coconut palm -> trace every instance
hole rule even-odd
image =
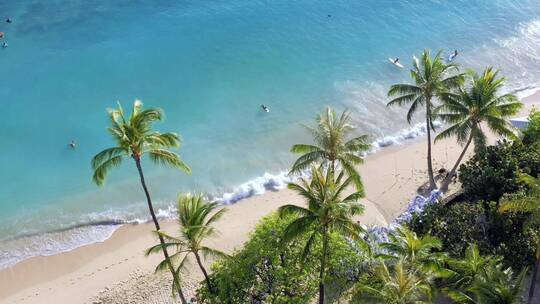
[[[526,225],[533,225],[540,222],[540,178],[535,178],[525,174],[520,174],[520,180],[528,186],[529,192],[525,195],[517,195],[514,197],[509,198],[503,201],[500,207],[500,212],[513,212],[532,213]],[[528,303],[532,303],[533,297],[535,292],[535,288],[539,267],[540,269],[540,237],[537,237],[536,250],[535,256],[536,260],[532,272],[531,286],[529,287]]]
[[[450,91],[458,86],[463,82],[464,74],[449,74],[453,71],[459,70],[455,64],[445,64],[442,60],[439,51],[432,59],[429,50],[425,50],[420,59],[413,60],[413,68],[410,75],[415,84],[393,84],[388,92],[388,97],[396,97],[389,102],[386,106],[409,106],[407,117],[408,123],[411,123],[414,114],[423,107],[426,111],[425,115],[427,138],[428,142],[427,149],[427,158],[428,174],[430,189],[435,189],[436,186],[433,175],[433,171],[431,149],[431,130],[434,130],[432,119],[435,99],[443,99],[452,94]]]
[[[160,226],[155,214],[150,194],[146,184],[141,163],[142,156],[147,155],[151,161],[157,164],[169,166],[190,173],[190,168],[180,159],[179,155],[168,149],[180,147],[180,137],[174,133],[162,133],[151,130],[154,122],[162,120],[163,116],[162,110],[154,108],[143,110],[143,105],[141,101],[135,100],[132,111],[129,117],[125,116],[122,108],[119,103],[117,108],[108,110],[111,125],[108,129],[116,145],[100,152],[94,156],[91,163],[93,171],[93,181],[100,186],[104,184],[107,175],[111,169],[119,166],[124,158],[128,157],[133,159],[139,174],[141,184],[146,196],[148,208],[156,230],[160,232]],[[187,302],[183,295],[179,278],[175,273],[166,248],[162,248],[163,254],[173,277],[175,289],[179,294],[183,304]],[[160,243],[165,244],[163,237],[159,236]]]
[[[449,292],[456,289],[464,288],[471,285],[476,280],[480,277],[485,275],[485,270],[491,268],[501,263],[502,259],[501,257],[491,256],[482,256],[479,251],[477,244],[470,244],[465,251],[465,257],[458,259],[448,259],[447,261],[449,268],[452,273],[448,278],[449,285],[451,286],[447,288]]]
[[[486,140],[486,136],[482,127],[483,124],[494,133],[498,135],[515,139],[514,128],[508,120],[512,116],[518,113],[522,106],[522,104],[514,94],[500,94],[506,78],[498,77],[498,72],[489,67],[481,75],[475,74],[472,75],[472,82],[469,87],[460,89],[458,94],[447,96],[444,102],[436,111],[436,116],[451,125],[435,137],[435,141],[454,136],[456,136],[458,143],[464,145],[464,149],[442,184],[441,189],[446,190],[454,174],[462,160],[470,144],[474,141],[475,146],[478,150],[485,145]]]
[[[450,292],[448,294],[453,300],[459,303],[470,304],[515,304],[522,303],[520,295],[522,290],[522,285],[526,272],[526,268],[516,276],[510,268],[504,269],[500,263],[494,266],[486,268],[481,276],[477,276],[470,286],[463,289]]]
[[[197,195],[193,196],[189,194],[188,195],[180,196],[178,200],[178,222],[180,226],[180,236],[176,237],[170,235],[163,232],[158,232],[166,241],[166,243],[156,245],[147,250],[147,255],[161,251],[165,248],[174,247],[178,250],[170,257],[171,261],[181,260],[176,269],[177,274],[183,269],[190,254],[193,255],[205,278],[206,283],[210,292],[213,293],[214,289],[207,272],[202,262],[201,254],[205,257],[226,257],[226,254],[218,250],[206,246],[202,243],[207,239],[216,235],[217,231],[213,226],[223,215],[227,209],[223,208],[217,211],[218,203],[214,202],[206,202],[202,195]],[[157,266],[156,271],[162,270],[167,267],[167,261],[164,260]]]
[[[363,191],[356,191],[342,198],[345,190],[352,182],[352,176],[345,177],[343,172],[338,173],[336,179],[333,170],[328,169],[325,173],[321,165],[319,168],[311,167],[312,180],[301,179],[299,183],[291,183],[288,187],[296,192],[306,200],[307,208],[294,205],[286,205],[279,208],[279,214],[283,217],[293,214],[299,216],[286,227],[282,240],[285,245],[303,235],[309,235],[308,239],[303,250],[302,258],[304,259],[310,254],[313,244],[320,240],[322,244],[322,252],[319,273],[319,304],[325,304],[325,275],[327,268],[327,260],[331,253],[329,249],[329,235],[335,232],[357,240],[362,229],[360,225],[352,220],[353,217],[362,213],[364,207],[356,201],[365,196]]]
[[[407,262],[400,258],[396,263],[391,264],[383,260],[373,269],[373,277],[368,281],[360,283],[354,292],[352,303],[393,304],[410,304],[433,303],[433,297],[431,284],[421,272],[420,270],[413,267]]]
[[[358,190],[361,190],[361,178],[355,166],[361,164],[364,160],[358,155],[369,150],[370,146],[367,142],[367,136],[364,135],[348,139],[355,128],[351,122],[350,112],[346,110],[338,117],[332,108],[327,107],[324,112],[317,117],[316,121],[317,123],[315,128],[306,126],[313,136],[315,144],[297,144],[292,146],[291,152],[301,155],[292,166],[291,173],[296,173],[308,168],[315,164],[323,164],[328,165],[334,172],[338,163],[352,179]]]
[[[388,253],[380,255],[381,258],[402,259],[411,265],[415,265],[427,273],[443,272],[443,266],[446,256],[443,254],[438,252],[442,247],[442,242],[438,239],[429,235],[418,237],[416,233],[405,227],[399,227],[394,231],[388,235],[390,242],[380,244],[380,248]]]

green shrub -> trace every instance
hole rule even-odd
[[[471,243],[477,244],[482,254],[499,255],[503,257],[505,265],[510,266],[515,269],[520,269],[533,263],[534,259],[536,235],[540,232],[539,227],[523,227],[529,215],[525,214],[499,213],[495,203],[485,204],[480,201],[475,203],[464,202],[448,205],[436,204],[428,206],[423,213],[414,215],[408,225],[410,229],[421,235],[429,234],[440,239],[443,243],[443,251],[447,252],[452,256],[457,258],[463,256],[467,247]],[[485,205],[488,207],[486,215]]]
[[[291,217],[283,219],[274,214],[261,220],[249,239],[240,250],[235,251],[229,259],[221,260],[212,265],[212,273],[210,277],[217,289],[217,294],[211,295],[203,283],[198,291],[198,296],[202,303],[284,303],[310,303],[316,297],[318,288],[319,260],[321,249],[320,242],[315,242],[313,253],[305,261],[301,261],[302,252],[306,239],[301,239],[283,248],[280,243],[280,238],[284,230],[293,218]],[[357,280],[361,272],[362,258],[350,244],[338,235],[331,235],[328,280],[329,294],[338,293],[352,282]]]
[[[527,127],[523,132],[523,142],[526,144],[531,144],[536,142],[536,143],[540,142],[540,111],[533,109],[529,115],[529,123]]]
[[[513,193],[522,189],[522,185],[518,178],[518,172],[521,171],[536,176],[540,170],[540,152],[536,146],[524,145],[518,142],[514,144],[504,141],[492,146],[487,147],[475,155],[468,161],[460,166],[459,173],[459,177],[466,200],[475,202],[481,200],[489,202],[494,201],[498,202],[505,193]]]

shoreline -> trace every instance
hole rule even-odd
[[[0,271],[0,303],[92,303],[91,299],[101,293],[111,292],[115,287],[131,285],[136,281],[160,278],[151,274],[160,257],[156,255],[146,258],[142,251],[155,243],[152,223],[135,225],[122,225],[105,241],[82,246],[67,252],[49,256],[32,257]],[[425,142],[420,137],[403,143],[386,147],[374,154],[368,155],[365,163],[360,168],[366,190],[367,197],[361,201],[366,207],[366,212],[358,219],[364,224],[385,225],[398,216],[414,196],[418,187],[425,181]],[[247,240],[249,233],[261,218],[286,203],[303,203],[291,190],[284,189],[253,196],[224,207],[230,209],[216,227],[222,232],[219,237],[211,240],[209,244],[227,252],[239,247]],[[449,167],[462,149],[452,138],[433,145],[434,168]],[[195,268],[185,279],[187,293],[192,294],[195,283],[202,278]],[[540,99],[540,90],[534,94],[521,99],[525,105],[523,113],[528,113],[528,109]],[[171,220],[162,221],[163,230],[174,233],[175,222]],[[169,286],[163,286],[165,291],[169,292]]]
[[[14,266],[26,260],[36,257],[52,256],[72,251],[82,247],[106,241],[119,229],[126,225],[143,224],[151,222],[150,218],[143,219],[139,218],[133,219],[100,220],[95,222],[88,222],[48,231],[29,234],[3,240],[3,242],[15,243],[15,247],[25,243],[25,241],[35,244],[44,243],[48,239],[56,246],[42,246],[46,248],[35,248],[33,252],[17,257],[12,257],[4,261],[0,261],[0,271]],[[296,181],[298,177],[288,177],[286,170],[276,174],[265,173],[233,188],[232,192],[223,192],[218,195],[206,194],[224,206],[229,206],[243,200],[269,192],[283,190],[289,182]],[[419,122],[390,135],[378,137],[371,144],[371,149],[365,155],[369,156],[389,150],[393,147],[412,144],[422,139],[425,134],[424,123]],[[174,219],[174,206],[160,206],[156,210],[160,221],[166,221]],[[391,222],[391,217],[385,215],[386,220]],[[379,212],[385,213],[383,209],[379,207]]]

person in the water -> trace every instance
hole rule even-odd
[[[7,42],[3,42],[2,47],[3,48],[7,48],[8,46]]]
[[[397,64],[399,62],[399,58],[397,58],[392,62],[395,64]]]
[[[266,106],[264,104],[260,106],[262,107],[261,108],[266,112],[270,112],[270,109]]]
[[[76,148],[76,144],[74,140],[71,140],[70,144],[69,142],[69,146],[71,149],[75,149]]]
[[[7,18],[6,21],[8,23],[12,23],[12,19],[11,18]]]

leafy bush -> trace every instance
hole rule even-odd
[[[414,215],[408,225],[410,229],[421,235],[429,234],[440,239],[443,243],[443,251],[447,252],[454,257],[462,257],[470,243],[476,243],[482,254],[499,255],[504,258],[505,265],[510,266],[515,269],[520,269],[533,263],[536,243],[536,237],[540,231],[540,227],[525,227],[524,223],[528,220],[528,214],[499,213],[494,203],[488,204],[487,215],[483,201],[473,203],[464,202],[449,205],[435,204],[427,207],[423,213]]]
[[[217,290],[217,294],[210,294],[206,286],[202,285],[198,291],[198,296],[202,303],[309,303],[316,297],[318,285],[319,261],[321,250],[321,245],[314,245],[313,254],[304,261],[300,260],[306,239],[300,239],[285,247],[281,246],[280,239],[284,230],[294,217],[290,217],[283,219],[274,214],[261,220],[249,239],[240,250],[235,251],[230,258],[216,262],[212,267],[211,279]],[[362,259],[360,254],[348,242],[338,235],[331,235],[330,244],[332,253],[329,259],[328,286],[329,293],[338,293],[352,282],[357,280],[361,272]]]
[[[498,202],[505,193],[513,193],[522,189],[522,185],[517,175],[521,171],[537,177],[540,172],[540,143],[532,145],[525,145],[518,142],[514,143],[503,141],[496,145],[487,147],[474,156],[468,161],[460,166],[459,173],[459,179],[462,184],[462,188],[466,199],[474,202],[481,200],[488,202],[494,201]]]
[[[473,201],[483,200],[486,201],[498,201],[502,197],[504,193],[513,192],[519,190],[519,182],[517,178],[517,162],[512,156],[510,151],[511,145],[506,142],[494,146],[490,146],[481,151],[464,164],[461,165],[459,171],[459,178],[466,198]]]
[[[527,127],[523,132],[523,142],[526,144],[531,144],[536,142],[536,143],[540,142],[540,111],[533,109],[529,115],[529,123]]]

